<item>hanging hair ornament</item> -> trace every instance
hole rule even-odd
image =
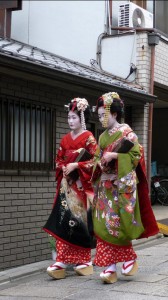
[[[119,95],[115,92],[111,92],[107,93],[101,96],[101,100],[102,98],[104,102],[105,114],[103,123],[103,127],[107,127],[108,119],[110,111],[110,107],[113,102],[114,97],[115,98],[120,100],[120,99]]]
[[[69,109],[70,103],[66,104],[68,105],[64,105],[64,107],[65,111],[69,111]]]

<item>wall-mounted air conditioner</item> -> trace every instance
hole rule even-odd
[[[131,2],[130,3],[124,4],[119,6],[118,27],[131,27],[138,28],[136,27],[149,28],[153,28],[153,14],[146,10],[142,8]]]

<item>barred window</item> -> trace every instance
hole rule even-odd
[[[1,141],[0,150],[0,169],[46,170],[50,170],[54,169],[55,145],[55,126],[56,122],[55,117],[55,108],[46,106],[42,104],[36,104],[23,100],[0,97],[0,143]]]

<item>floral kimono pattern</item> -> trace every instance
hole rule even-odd
[[[70,180],[67,178],[63,177],[62,166],[66,166],[69,162],[74,162],[81,148],[85,148],[93,157],[97,147],[96,141],[91,132],[86,131],[73,140],[70,133],[64,136],[60,144],[56,159],[56,178],[57,184],[55,200],[52,212],[43,229],[56,238],[58,242],[58,246],[63,248],[67,251],[65,244],[79,248],[91,249],[92,233],[93,233],[90,202],[93,200],[93,189],[91,184],[89,181],[91,177],[93,163],[90,161],[78,162],[79,167],[78,169],[79,177],[76,181]],[[60,245],[61,241],[63,244]]]
[[[121,124],[109,132],[107,130],[100,136],[99,143],[100,145],[98,161],[105,151],[112,151],[118,141],[125,136],[129,139],[134,142],[134,145],[128,153],[118,153],[118,157],[113,168],[107,167],[103,167],[102,173],[98,180],[94,183],[95,194],[94,203],[94,231],[97,237],[106,242],[112,245],[121,246],[127,246],[131,245],[131,240],[139,238],[146,230],[146,226],[147,222],[143,222],[139,203],[138,192],[138,186],[139,182],[137,174],[137,166],[140,164],[142,156],[142,147],[140,146],[136,135],[127,124]],[[156,234],[158,230],[154,216],[146,194],[144,194],[147,207],[148,206],[149,218],[153,227],[151,231],[148,235]],[[97,158],[98,156],[98,150],[97,152]]]

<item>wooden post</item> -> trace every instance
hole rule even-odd
[[[10,38],[11,36],[11,23],[12,11],[17,10],[21,10],[22,8],[22,0],[16,0],[12,1],[0,1],[0,36],[6,38]]]

